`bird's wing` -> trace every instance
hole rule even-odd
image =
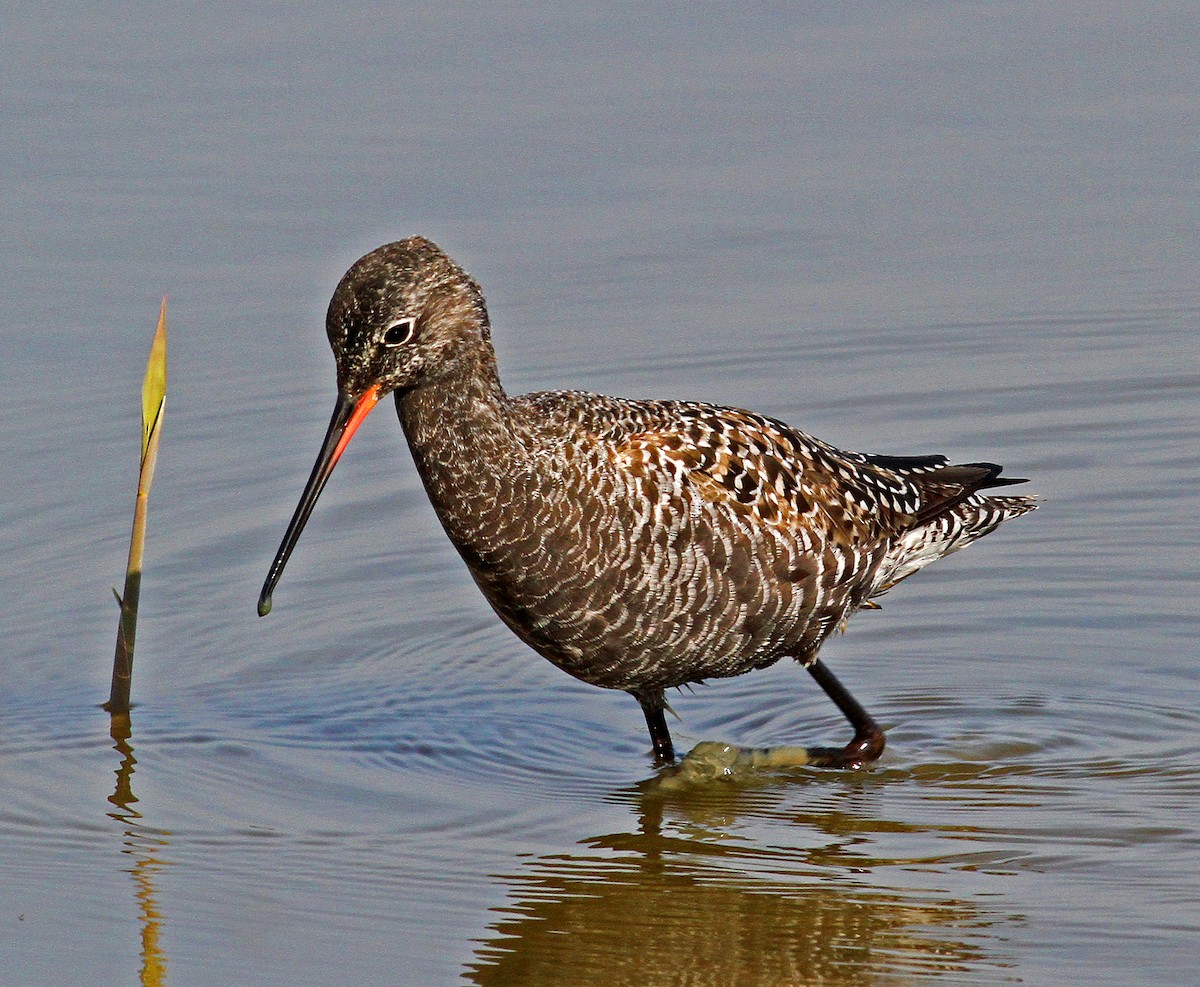
[[[739,409],[693,402],[635,401],[587,394],[584,402],[573,392],[540,392],[523,398],[537,405],[541,414],[584,416],[576,425],[595,436],[624,476],[639,476],[688,485],[711,503],[723,506],[745,522],[803,530],[844,544],[890,538],[931,523],[983,489],[1022,481],[998,477],[1001,468],[990,463],[950,465],[945,456],[904,456],[870,455],[839,449],[778,420]]]
[[[751,522],[819,531],[836,540],[880,537],[911,524],[923,505],[919,479],[944,467],[945,457],[886,458],[841,451],[778,421],[741,410],[704,405],[679,403],[659,406],[669,411],[645,429],[628,433],[611,447],[620,467],[635,472],[659,471],[674,474],[680,481],[692,484],[710,502],[722,504]]]

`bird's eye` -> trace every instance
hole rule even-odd
[[[382,339],[385,346],[392,347],[400,346],[410,341],[415,333],[416,319],[409,317],[398,320],[387,327],[384,332]]]

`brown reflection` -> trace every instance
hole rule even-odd
[[[888,984],[943,975],[956,985],[982,975],[991,980],[1005,963],[982,948],[999,940],[985,929],[1008,918],[985,914],[969,902],[881,885],[872,872],[897,872],[878,859],[848,852],[848,844],[869,843],[870,819],[847,820],[845,811],[790,816],[764,791],[664,791],[653,784],[612,796],[631,803],[638,820],[636,831],[586,839],[580,852],[539,858],[511,877],[511,903],[495,909],[494,935],[479,944],[464,977],[480,987],[556,985],[743,987]],[[772,847],[731,834],[738,818],[773,817],[775,825],[794,825],[808,849]],[[897,824],[880,821],[875,832],[895,829]]]
[[[133,860],[129,871],[133,879],[141,928],[141,955],[140,983],[145,987],[160,987],[166,983],[167,959],[159,939],[163,917],[157,901],[156,877],[167,863],[157,855],[168,845],[167,834],[160,830],[151,830],[142,824],[142,814],[132,807],[139,801],[133,792],[132,781],[136,760],[131,743],[131,720],[127,713],[112,716],[110,732],[116,751],[123,757],[116,771],[116,786],[108,801],[117,809],[107,814],[123,825],[122,852]]]

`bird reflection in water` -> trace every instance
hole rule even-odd
[[[733,783],[713,784],[709,776],[724,755],[707,751],[710,761],[690,775],[688,766],[611,795],[610,800],[629,805],[638,818],[636,830],[582,840],[580,852],[542,856],[511,876],[511,902],[494,910],[499,916],[464,973],[466,981],[484,987],[571,984],[575,987],[672,984],[745,986],[885,984],[943,975],[956,984],[993,979],[1010,964],[993,947],[1001,936],[986,929],[1015,920],[933,890],[887,885],[887,873],[914,862],[871,857],[872,833],[894,832],[903,823],[879,820],[850,793],[835,810],[794,809],[771,783],[770,770],[732,771]],[[757,820],[784,821],[809,846],[774,847],[739,837],[736,831]]]

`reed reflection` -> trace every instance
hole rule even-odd
[[[132,782],[136,760],[131,742],[131,720],[129,714],[116,714],[111,719],[110,735],[122,759],[116,771],[115,791],[107,799],[116,808],[107,815],[122,825],[122,853],[128,855],[133,864],[127,868],[133,880],[141,930],[140,959],[140,982],[143,987],[159,987],[166,983],[167,959],[161,941],[163,916],[157,900],[156,876],[168,864],[159,854],[169,843],[166,832],[143,826],[141,814],[133,806],[139,801],[133,791]]]
[[[713,784],[695,786],[655,779],[609,797],[628,805],[638,821],[632,830],[584,839],[577,853],[540,857],[509,877],[512,902],[495,910],[494,935],[480,943],[464,977],[480,987],[555,984],[652,987],[661,984],[736,986],[881,984],[946,975],[952,983],[992,982],[1007,963],[993,952],[999,937],[986,929],[1012,920],[934,890],[913,890],[887,880],[908,862],[881,860],[869,833],[896,830],[901,824],[869,817],[860,801],[848,815],[846,806],[796,815],[784,806],[777,786]],[[770,846],[746,835],[758,823],[785,828],[796,846]]]

